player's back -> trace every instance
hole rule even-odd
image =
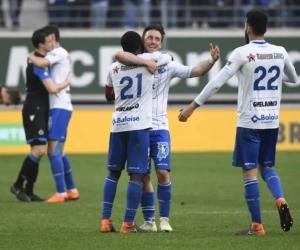
[[[70,66],[69,55],[68,53],[63,47],[59,46],[47,54],[46,58],[50,60],[51,64],[51,72],[53,79],[54,83],[64,83],[70,71]],[[70,86],[67,87],[61,91],[55,94],[50,94],[50,109],[55,108],[59,108],[68,110],[72,110],[72,106],[70,94]]]
[[[23,105],[38,107],[47,110],[49,109],[49,99],[48,92],[44,85],[40,79],[49,74],[50,74],[49,69],[50,68],[41,69],[36,66],[29,61],[27,65],[26,72],[26,97],[25,104]],[[36,52],[35,52],[35,56],[44,57]]]
[[[147,129],[152,127],[152,93],[153,75],[148,72],[145,67],[133,66],[127,66],[117,62],[111,65],[109,74],[115,93],[115,110],[113,114],[112,128],[112,132],[118,132]]]
[[[281,97],[282,81],[284,73],[285,61],[287,54],[286,50],[282,47],[270,44],[263,41],[252,41],[249,44],[239,48],[237,50],[242,61],[242,66],[240,70],[237,74],[239,84],[238,97],[238,126],[258,129],[275,128],[279,127],[279,114]]]

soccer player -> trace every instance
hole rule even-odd
[[[49,127],[48,156],[56,186],[56,193],[45,202],[62,202],[68,200],[75,200],[79,199],[79,193],[76,188],[73,176],[71,164],[67,156],[64,152],[64,146],[66,139],[68,126],[72,113],[73,108],[72,106],[70,94],[70,87],[68,86],[58,93],[49,95],[50,104],[49,119]],[[45,58],[38,57],[33,54],[29,54],[29,58],[36,66],[43,68],[51,66],[51,73],[54,81],[57,82],[63,81],[70,71],[70,65],[69,54],[64,48],[60,46],[60,33],[58,28],[54,26],[47,26],[42,29],[47,33],[51,35],[53,50],[47,54]]]
[[[15,89],[9,89],[11,88],[2,87],[0,84],[0,100],[2,100],[2,103],[7,106],[15,104],[13,105],[15,105],[19,104],[21,101],[21,95],[19,91]]]
[[[109,174],[106,178],[103,193],[102,224],[100,232],[115,232],[111,218],[112,208],[116,192],[117,184],[127,161],[127,171],[130,177],[127,190],[127,198],[126,211],[120,233],[143,232],[147,232],[147,230],[142,230],[134,223],[134,219],[141,200],[144,175],[148,172],[149,150],[150,143],[149,130],[152,126],[152,90],[153,74],[156,69],[156,65],[150,74],[145,67],[140,67],[136,65],[127,66],[115,61],[110,67],[109,72],[106,89],[106,97],[108,101],[115,100],[110,138],[107,169],[109,170]],[[142,42],[139,34],[132,31],[128,31],[121,37],[121,43],[123,50],[133,54],[137,54],[141,53]],[[140,55],[141,61],[145,61],[145,65],[150,68],[148,64],[152,62],[142,59],[157,59],[160,66],[171,61],[171,56],[157,52],[152,54],[144,54]]]
[[[49,93],[54,94],[70,85],[70,75],[67,75],[62,82],[58,84],[53,82],[49,68],[47,67],[43,69],[33,65],[29,60],[26,70],[26,99],[22,110],[23,124],[27,142],[31,146],[30,154],[25,159],[17,179],[15,183],[11,187],[11,192],[15,194],[18,199],[22,201],[44,201],[42,199],[33,193],[33,187],[38,175],[39,165],[39,161],[46,151],[46,146],[48,138],[48,123],[49,101]],[[35,50],[34,54],[39,57],[43,57],[52,49],[52,37],[41,30],[36,30],[32,36],[32,43],[36,49]],[[25,180],[27,181],[25,190],[22,188]]]
[[[233,75],[237,74],[239,82],[238,97],[238,114],[235,147],[233,155],[233,166],[241,167],[244,180],[245,198],[251,215],[252,221],[250,228],[236,232],[237,235],[264,235],[265,233],[262,222],[260,207],[260,196],[257,175],[258,169],[276,201],[276,205],[279,213],[281,226],[284,231],[289,231],[292,226],[293,220],[290,213],[289,207],[285,199],[279,178],[273,167],[275,163],[276,146],[278,133],[280,104],[281,98],[282,81],[297,83],[297,74],[285,48],[268,43],[263,39],[267,29],[268,18],[263,12],[252,10],[246,14],[245,34],[246,40],[246,45],[238,48],[233,51],[226,65],[205,87],[192,103],[186,108],[182,110],[179,116],[180,121],[185,122],[192,114],[195,109],[201,106],[229,80]]]
[[[170,146],[170,137],[168,125],[167,105],[168,99],[168,94],[171,80],[176,77],[183,78],[196,77],[201,76],[208,72],[213,66],[216,60],[218,60],[220,52],[218,46],[213,47],[210,43],[210,49],[211,57],[207,60],[195,66],[186,66],[173,61],[166,65],[159,68],[154,77],[152,99],[153,97],[152,129],[150,132],[150,155],[154,162],[158,181],[157,190],[157,197],[159,202],[160,220],[160,230],[164,232],[170,232],[173,230],[169,222],[169,217],[171,204],[172,190],[172,185],[169,174],[171,170],[170,157],[171,157]],[[153,231],[157,231],[157,227],[155,221],[155,203],[153,187],[151,181],[150,171],[144,179],[143,196],[142,194],[141,206],[145,222],[141,228]],[[153,24],[145,28],[142,35],[144,48],[145,52],[153,52],[161,49],[165,33],[163,27],[159,25]],[[126,64],[137,64],[136,57],[125,52],[117,52],[116,57],[117,60]]]

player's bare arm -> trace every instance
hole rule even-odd
[[[201,63],[198,65],[193,67],[191,71],[190,77],[197,77],[205,75],[214,65],[215,62],[219,59],[220,55],[220,51],[218,46],[217,45],[213,46],[212,42],[208,45],[210,46],[210,50],[211,58],[210,58],[206,61]]]
[[[156,72],[157,68],[157,63],[156,65],[157,60],[153,59],[150,59],[150,60],[139,57],[131,53],[120,51],[115,54],[115,59],[120,62],[126,65],[136,65],[145,66],[148,71],[152,74],[153,74]]]
[[[238,53],[232,53],[231,60],[234,62],[229,65],[224,66],[222,70],[206,85],[202,91],[189,106],[181,110],[180,109],[180,113],[178,117],[179,121],[184,122],[186,122],[188,119],[193,113],[195,109],[202,105],[221,88],[232,76],[236,74],[236,73],[240,68],[242,64],[242,60],[239,60],[239,56]]]
[[[44,68],[50,65],[50,61],[46,58],[40,57],[35,56],[34,53],[35,52],[33,52],[28,55],[28,59],[35,65],[41,68]]]
[[[106,84],[105,89],[105,97],[108,103],[109,102],[113,102],[115,99],[115,95],[113,87],[107,86]]]
[[[60,83],[54,83],[52,79],[53,78],[48,78],[44,80],[43,79],[43,83],[45,87],[50,94],[55,94],[62,90],[70,85],[71,81],[71,73],[69,73],[65,81],[66,82]]]

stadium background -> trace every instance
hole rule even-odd
[[[15,179],[25,156],[29,151],[25,141],[21,118],[21,105],[14,107],[0,106],[0,228],[1,250],[24,249],[82,249],[125,249],[151,249],[158,248],[164,250],[185,248],[190,250],[231,249],[270,249],[275,250],[284,248],[299,250],[300,241],[298,224],[300,207],[299,198],[300,104],[300,78],[296,86],[284,82],[280,130],[278,141],[277,168],[287,198],[292,208],[295,224],[290,233],[283,233],[279,225],[274,200],[260,179],[262,213],[267,234],[264,238],[235,238],[234,232],[248,225],[249,216],[243,194],[241,172],[230,166],[235,132],[237,85],[236,78],[232,78],[207,104],[196,112],[188,123],[179,123],[177,119],[179,109],[190,103],[212,77],[224,66],[231,51],[244,43],[244,12],[255,4],[266,3],[259,6],[267,11],[272,21],[266,37],[267,41],[285,46],[300,75],[300,47],[299,0],[209,0],[205,1],[181,0],[141,0],[142,3],[151,3],[151,22],[161,22],[166,29],[163,51],[172,53],[176,61],[189,65],[195,65],[209,57],[209,41],[221,48],[221,58],[205,77],[184,80],[174,79],[170,90],[169,107],[170,129],[172,140],[172,170],[171,175],[173,186],[171,221],[174,233],[168,234],[150,234],[141,237],[116,235],[99,235],[102,187],[105,178],[108,143],[113,106],[104,101],[104,87],[107,69],[113,60],[114,51],[120,50],[119,39],[124,32],[137,24],[136,31],[142,33],[143,15],[134,19],[135,23],[124,24],[124,13],[119,0],[100,1],[109,2],[105,28],[95,28],[91,23],[95,20],[91,16],[79,18],[64,13],[61,17],[51,18],[67,7],[73,10],[96,10],[95,6],[87,5],[88,0],[76,0],[64,7],[52,5],[59,1],[27,0],[23,2],[20,17],[20,26],[13,25],[9,5],[14,0],[2,0],[5,25],[2,25],[0,11],[0,84],[11,87],[16,87],[25,93],[24,79],[27,54],[33,50],[30,39],[33,30],[54,20],[61,22],[62,45],[69,50],[72,58],[73,78],[71,89],[74,111],[70,126],[66,150],[72,162],[76,184],[81,194],[80,201],[61,204],[21,204],[7,191]],[[43,198],[51,197],[55,189],[48,159],[45,155],[41,161],[38,181],[35,190]],[[124,173],[119,182],[113,213],[114,224],[118,230],[123,218],[128,177]],[[175,24],[167,13],[175,6],[178,15]],[[139,211],[136,220],[140,224],[143,220]],[[78,8],[74,3],[81,1],[85,6]],[[156,180],[152,181],[156,190]]]
[[[195,65],[209,57],[209,43],[217,44],[221,50],[221,57],[207,74],[201,78],[183,79],[173,79],[169,99],[170,128],[172,139],[173,152],[229,151],[233,149],[236,117],[237,80],[234,76],[218,93],[185,124],[180,124],[177,120],[178,110],[190,102],[225,64],[232,50],[244,43],[243,25],[245,12],[256,4],[270,15],[270,26],[266,38],[268,42],[282,45],[286,48],[298,72],[300,72],[299,25],[299,15],[300,6],[298,1],[266,1],[181,1],[171,0],[157,1],[141,0],[138,13],[132,21],[128,16],[128,1],[124,0],[124,6],[120,5],[122,1],[94,1],[102,3],[100,10],[106,11],[106,19],[100,13],[96,19],[93,12],[97,7],[94,2],[77,0],[68,5],[67,0],[53,1],[27,0],[22,3],[18,26],[16,26],[16,15],[12,15],[11,0],[3,1],[3,22],[7,25],[0,30],[0,66],[0,83],[9,87],[16,87],[25,93],[25,74],[27,54],[33,50],[30,39],[33,30],[51,22],[61,25],[61,44],[70,51],[73,72],[71,90],[75,111],[71,121],[66,149],[67,153],[106,153],[109,133],[112,105],[107,104],[104,97],[104,88],[108,67],[113,61],[113,54],[120,49],[119,40],[125,30],[134,29],[141,33],[145,22],[161,22],[166,29],[166,35],[163,45],[163,51],[173,54],[175,61],[188,65]],[[296,85],[283,83],[283,102],[281,114],[281,131],[278,146],[278,150],[300,150],[300,121],[299,106],[300,78]],[[9,109],[1,107],[0,116],[0,154],[28,153],[21,122],[20,106]],[[147,12],[142,8],[148,5],[151,10]],[[100,26],[94,21],[98,19],[102,22]],[[104,2],[108,3],[106,10],[103,6]],[[80,16],[74,17],[73,13]],[[173,16],[174,11],[178,14]]]

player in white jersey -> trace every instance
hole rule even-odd
[[[72,113],[73,108],[72,106],[70,94],[70,87],[68,87],[55,94],[49,94],[49,105],[50,109],[49,114],[49,124],[48,128],[49,132],[48,151],[48,155],[53,175],[56,185],[57,192],[45,202],[62,202],[68,200],[77,200],[79,197],[79,193],[75,186],[71,164],[67,156],[64,152],[64,146],[66,139],[68,126]],[[70,71],[70,64],[69,53],[64,48],[60,46],[60,34],[58,28],[54,26],[47,26],[42,29],[47,33],[52,35],[53,50],[47,54],[46,58],[37,57],[32,54],[29,55],[29,59],[35,64],[40,67],[44,67],[51,66],[51,73],[55,82],[59,82],[67,76]]]
[[[147,232],[147,230],[143,230],[134,223],[134,219],[141,200],[144,176],[148,171],[149,152],[150,140],[149,131],[152,126],[152,90],[153,74],[149,73],[146,67],[141,67],[137,65],[132,65],[128,66],[115,61],[110,67],[108,77],[106,89],[106,96],[108,101],[115,100],[115,109],[113,113],[108,156],[108,163],[107,167],[109,174],[106,178],[103,193],[102,224],[100,231],[105,233],[108,232],[116,232],[112,225],[111,214],[118,180],[127,162],[127,171],[130,176],[127,192],[127,198],[126,211],[120,233],[141,232]],[[121,43],[123,50],[135,54],[141,53],[142,44],[140,35],[132,31],[128,31],[121,37]],[[148,61],[143,59],[157,59],[159,65],[165,64],[171,61],[171,56],[158,53],[139,55],[143,61]],[[156,65],[153,72],[156,70]]]
[[[282,82],[287,81],[293,83],[297,83],[297,74],[293,65],[285,48],[267,43],[264,39],[264,35],[266,31],[268,19],[266,15],[259,11],[252,10],[247,13],[247,18],[245,28],[246,45],[238,48],[233,51],[226,65],[205,87],[192,103],[180,113],[179,120],[183,122],[187,121],[197,107],[201,106],[229,80],[233,75],[237,74],[239,83],[238,96],[237,127],[235,146],[233,157],[233,166],[242,167],[244,180],[245,197],[252,219],[252,223],[250,228],[237,232],[236,235],[264,235],[265,233],[262,223],[260,208],[260,196],[257,175],[258,169],[276,201],[276,205],[279,213],[281,226],[284,231],[289,231],[292,226],[293,220],[290,213],[288,205],[284,197],[279,177],[273,167],[275,163],[276,146],[278,134],[280,104],[281,98]]]
[[[160,221],[160,231],[169,232],[173,230],[169,223],[169,218],[172,193],[172,185],[169,174],[171,170],[170,158],[171,154],[170,149],[170,138],[168,124],[167,106],[169,89],[171,80],[176,77],[183,78],[195,77],[203,75],[209,71],[213,67],[214,63],[219,57],[219,50],[217,46],[214,48],[210,43],[210,51],[212,57],[196,66],[186,66],[176,62],[170,62],[169,64],[159,67],[154,77],[152,99],[152,129],[150,132],[150,155],[153,160],[158,180],[157,193],[157,197],[159,201]],[[157,227],[155,221],[155,204],[153,187],[151,181],[151,175],[149,171],[144,180],[144,186],[141,204],[145,222],[141,227],[151,231],[157,231]],[[163,40],[165,33],[161,25],[152,24],[146,27],[143,32],[143,43],[145,52],[152,52],[161,49]],[[137,64],[137,57],[130,56],[127,52],[117,52],[116,59],[127,64]]]

